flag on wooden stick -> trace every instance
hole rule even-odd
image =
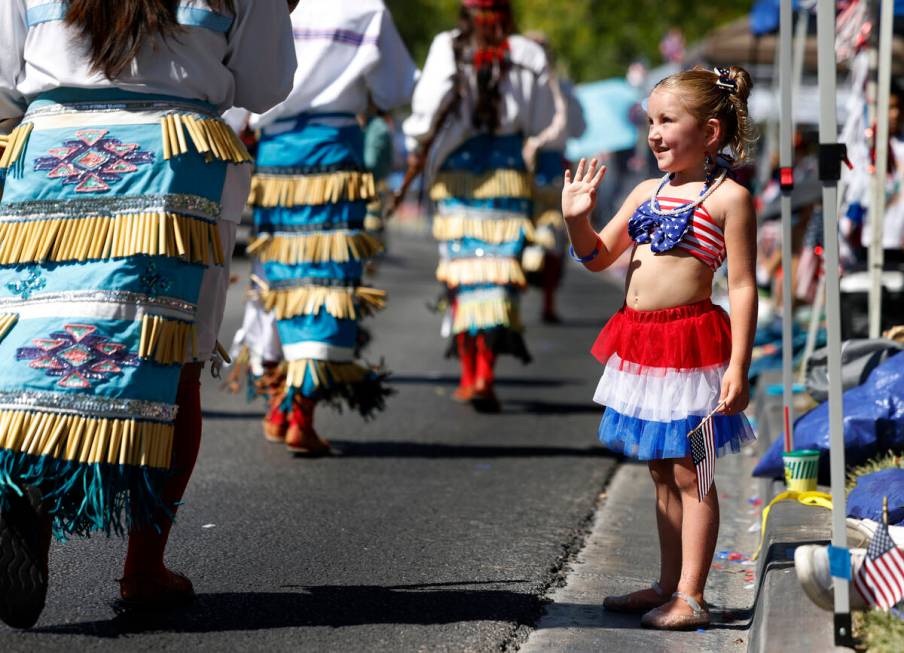
[[[692,460],[695,466],[697,479],[698,500],[702,501],[712,486],[714,479],[714,472],[716,456],[715,433],[713,421],[716,412],[722,408],[724,403],[720,402],[713,411],[708,414],[687,436],[690,440]]]
[[[886,611],[892,608],[904,598],[904,556],[890,536],[887,524],[887,496],[883,503],[883,519],[868,544],[867,553],[859,570],[854,576],[854,583],[860,593],[869,604]]]

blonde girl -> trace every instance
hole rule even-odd
[[[719,506],[714,484],[700,501],[687,434],[714,410],[714,447],[717,455],[739,451],[742,443],[755,437],[742,411],[749,402],[748,372],[757,306],[754,272],[755,252],[755,216],[749,192],[731,179],[716,156],[727,147],[738,161],[745,158],[753,139],[746,105],[752,80],[741,67],[713,71],[700,68],[674,74],[659,82],[648,97],[649,145],[664,176],[639,183],[601,233],[594,232],[588,220],[606,167],[581,160],[574,175],[567,170],[561,203],[574,257],[591,271],[603,271],[631,247],[625,304],[604,327],[591,351],[606,366],[594,398],[606,408],[598,433],[604,446],[634,459],[647,461],[654,484],[661,559],[659,579],[650,587],[604,600],[606,610],[642,613],[642,626],[663,629],[697,628],[710,623],[703,590],[718,536]],[[731,317],[710,301],[713,274],[727,261]]]

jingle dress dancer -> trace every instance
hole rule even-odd
[[[526,138],[541,133],[553,113],[546,57],[541,46],[513,32],[513,18],[509,0],[463,0],[458,30],[440,33],[433,41],[413,99],[411,116],[403,125],[416,165],[423,165],[432,200],[437,204],[432,233],[440,243],[440,262],[435,276],[445,285],[451,311],[451,324],[446,324],[451,340],[448,354],[460,358],[461,378],[453,397],[459,401],[471,401],[479,410],[499,411],[499,404],[494,391],[494,368],[498,354],[512,354],[526,363],[531,360],[523,339],[518,298],[526,283],[519,259],[532,232],[532,183],[521,152]]]
[[[562,280],[564,269],[563,263],[568,243],[561,214],[561,195],[563,184],[563,171],[568,165],[565,155],[566,141],[571,138],[578,138],[584,133],[586,126],[582,108],[574,93],[574,87],[568,80],[562,79],[554,72],[555,59],[545,35],[539,32],[530,32],[526,36],[543,47],[550,63],[549,82],[554,101],[554,114],[550,119],[550,123],[541,134],[528,140],[525,146],[525,159],[533,162],[534,184],[533,207],[534,211],[535,241],[543,250],[539,274],[528,274],[530,284],[539,286],[543,292],[542,319],[545,323],[556,324],[561,322],[555,307],[556,292]]]
[[[261,131],[250,199],[257,237],[248,249],[256,258],[254,284],[260,302],[248,302],[243,330],[233,347],[249,346],[253,372],[264,373],[263,385],[271,400],[264,426],[266,439],[283,443],[295,455],[328,455],[329,443],[317,435],[312,421],[316,402],[345,403],[366,417],[383,408],[386,394],[383,373],[357,361],[359,320],[385,305],[385,292],[360,285],[365,262],[380,249],[379,241],[363,229],[368,203],[376,197],[373,175],[364,168],[364,138],[355,116],[367,110],[368,96],[378,109],[389,111],[410,101],[417,72],[387,9],[380,0],[304,0],[292,14],[298,68],[292,91],[286,101],[262,115],[252,117],[251,126]],[[278,350],[273,337],[278,336],[283,360],[271,358]]]
[[[201,434],[199,370],[214,354],[224,306],[232,246],[251,176],[250,156],[219,116],[233,104],[264,112],[288,95],[295,64],[286,0],[233,0],[181,3],[164,0],[71,1],[7,0],[0,4],[0,146],[0,356],[5,374],[0,379],[0,596],[0,619],[15,627],[31,627],[44,607],[51,528],[60,539],[97,532],[131,535],[120,594],[132,606],[175,605],[193,596],[191,582],[165,568],[162,557],[174,514],[195,463]]]

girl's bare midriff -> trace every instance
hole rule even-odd
[[[636,310],[655,310],[674,307],[701,301],[710,297],[713,277],[713,273],[707,266],[687,252],[677,248],[661,254],[654,254],[648,244],[634,246],[625,285],[626,297],[626,306]]]

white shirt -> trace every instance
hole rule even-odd
[[[555,112],[553,97],[549,87],[548,61],[542,47],[521,35],[512,35],[508,38],[512,65],[500,84],[501,100],[498,134],[523,133],[525,137],[535,136],[546,128]],[[429,133],[435,117],[444,99],[452,88],[456,67],[452,44],[457,31],[447,31],[437,35],[433,41],[412,101],[412,114],[402,125],[408,140],[408,146],[411,150]],[[458,112],[448,117],[431,148],[426,167],[427,177],[431,177],[448,155],[475,133],[472,126],[472,116],[477,94],[476,78],[470,63],[465,63],[465,70],[468,75],[469,86],[460,103]]]
[[[368,95],[380,109],[389,110],[409,103],[418,72],[395,26],[390,13],[381,0],[303,0],[291,15],[298,65],[295,75],[293,89],[286,100],[261,116],[254,117],[251,124],[255,127],[264,127],[282,118],[294,117],[302,113],[341,113],[360,114],[368,108]]]
[[[9,131],[22,116],[30,100],[41,93],[58,87],[97,88],[114,87],[128,91],[169,95],[207,101],[223,111],[234,105],[264,112],[287,96],[296,65],[286,0],[235,0],[235,16],[216,14],[205,0],[181,0],[178,18],[184,29],[177,35],[166,39],[155,37],[149,40],[127,70],[113,82],[94,70],[80,33],[62,21],[67,4],[58,0],[0,0],[0,132]]]

